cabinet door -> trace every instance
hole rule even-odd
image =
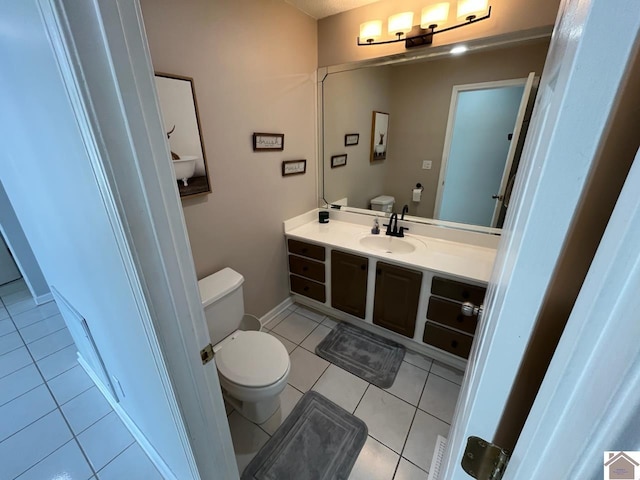
[[[333,250],[331,254],[331,297],[332,307],[361,318],[365,318],[368,265],[368,258]]]
[[[374,307],[373,322],[395,332],[411,338],[414,336],[416,320],[422,276],[421,272],[389,264],[377,262]]]

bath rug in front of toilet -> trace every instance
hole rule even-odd
[[[324,338],[316,348],[316,352],[319,356],[367,381],[381,388],[388,388],[392,386],[405,354],[405,347],[385,338],[352,325],[344,323],[340,323]]]
[[[315,391],[306,392],[290,414],[244,470],[241,480],[272,480],[289,479],[346,480],[366,440],[368,432],[366,424],[361,420]]]

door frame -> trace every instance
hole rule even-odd
[[[164,134],[154,81],[154,73],[145,34],[141,9],[138,1],[120,0],[93,0],[79,4],[74,0],[36,0],[40,8],[53,50],[107,210],[122,253],[122,260],[129,274],[132,289],[138,303],[147,337],[172,413],[171,421],[180,433],[179,448],[188,460],[192,479],[209,478],[239,478],[226,414],[214,360],[203,366],[199,351],[210,342],[199,293],[195,269],[181,204],[170,159],[170,151]],[[166,478],[174,478],[153,447],[142,438],[139,443]],[[117,140],[101,133],[110,129],[117,122],[129,135]]]
[[[465,92],[519,86],[526,86],[528,82],[528,77],[496,81],[457,85],[453,85],[447,125],[439,175],[434,213],[434,218],[440,219],[440,212],[442,205],[442,199],[444,192],[444,181],[445,181],[451,147],[459,94]],[[508,155],[506,161],[501,181],[501,189],[504,182],[504,178],[510,170],[513,159],[513,155]],[[494,225],[497,217],[495,208],[490,227]],[[519,110],[522,110],[522,101]],[[520,111],[517,118],[520,119]],[[521,116],[524,118],[524,111]],[[496,200],[496,205],[499,201],[500,200]]]

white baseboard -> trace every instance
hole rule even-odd
[[[264,315],[259,319],[262,327],[264,327],[282,312],[286,309],[293,304],[293,300],[291,296],[289,296],[282,302],[275,307]]]
[[[48,303],[54,300],[54,298],[51,292],[50,292],[43,295],[37,296],[34,300],[37,305],[41,305],[47,303]]]
[[[158,453],[122,407],[116,402],[108,388],[102,382],[82,356],[78,352],[78,360],[80,364],[96,385],[115,412],[119,417],[162,476],[165,480],[178,480]]]

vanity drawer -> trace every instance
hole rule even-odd
[[[295,254],[322,261],[326,260],[325,259],[325,247],[291,239],[288,239],[288,245],[289,253]]]
[[[464,331],[472,335],[474,334],[477,324],[477,316],[466,316],[461,313],[461,304],[459,303],[431,296],[429,300],[427,318],[432,321],[437,322],[449,327]]]
[[[426,343],[461,357],[467,359],[469,355],[472,343],[473,337],[427,322],[425,326],[423,341]]]
[[[433,294],[453,300],[461,302],[471,302],[477,305],[481,305],[483,303],[486,291],[485,288],[439,277],[434,277],[432,282],[431,291]]]
[[[305,277],[323,283],[325,282],[325,264],[323,263],[307,259],[293,255],[289,255],[289,269],[291,273]]]
[[[290,275],[290,285],[293,292],[300,294],[318,301],[324,303],[326,300],[325,286],[323,285],[296,275]]]

